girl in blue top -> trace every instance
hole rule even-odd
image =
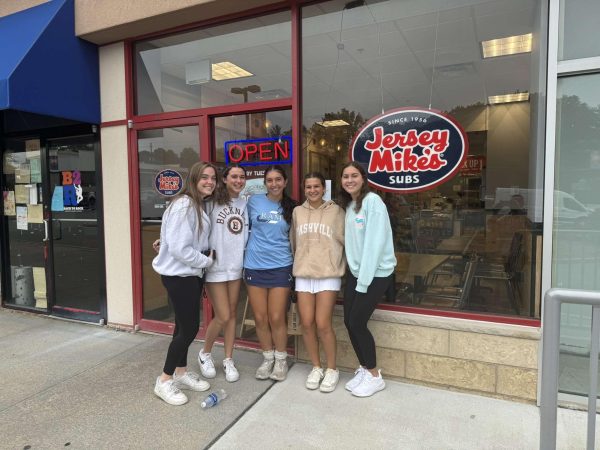
[[[248,296],[253,312],[258,338],[263,352],[264,360],[256,372],[256,379],[271,379],[281,381],[285,379],[287,374],[287,331],[286,318],[287,304],[292,283],[292,266],[293,262],[289,236],[289,231],[292,218],[292,212],[296,204],[285,192],[287,177],[282,167],[276,165],[267,167],[264,176],[264,183],[267,189],[267,194],[256,194],[249,198],[247,207],[250,227],[250,232],[244,262],[244,278],[247,286]]]
[[[367,324],[377,304],[392,282],[392,276],[396,263],[390,219],[385,205],[379,196],[369,191],[366,173],[362,166],[355,162],[349,162],[343,167],[341,184],[340,205],[346,209],[345,230],[345,249],[348,266],[344,296],[344,320],[351,342],[360,364],[353,377],[344,387],[357,397],[367,397],[385,388],[385,383],[381,375],[381,371],[376,369],[376,346]]]

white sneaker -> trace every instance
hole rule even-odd
[[[359,366],[354,373],[355,373],[354,377],[349,381],[346,383],[345,388],[346,390],[351,391],[362,381],[364,374],[367,371],[361,366]]]
[[[305,385],[307,389],[314,390],[318,388],[320,383],[324,376],[323,369],[320,367],[313,367],[307,378]]]
[[[269,378],[273,380],[280,381],[285,380],[287,375],[288,370],[287,359],[279,359],[275,358],[275,362],[274,365],[273,370]]]
[[[223,360],[223,367],[225,374],[226,381],[230,382],[234,382],[238,380],[239,380],[239,373],[234,364],[234,363],[233,359],[229,358],[227,358]]]
[[[275,361],[274,359],[269,359],[265,358],[262,363],[257,370],[255,376],[258,379],[264,380],[269,378],[273,370],[273,368]]]
[[[374,377],[369,371],[365,370],[365,374],[361,383],[352,390],[352,395],[359,397],[367,397],[372,395],[379,391],[383,390],[386,386],[384,381],[381,375],[381,370],[378,371],[378,377]]]
[[[206,378],[214,378],[216,375],[216,371],[211,353],[205,353],[201,351],[198,356],[198,361],[202,375]]]
[[[320,385],[320,391],[326,393],[334,391],[338,383],[339,379],[339,370],[335,369],[330,369],[328,368],[325,372],[324,378]]]
[[[201,380],[198,374],[194,372],[190,371],[186,371],[183,375],[179,376],[175,373],[173,376],[173,383],[177,388],[181,389],[185,389],[202,392],[207,390],[210,388],[210,384],[204,380]]]
[[[178,406],[187,403],[188,399],[186,395],[180,391],[174,383],[172,379],[162,382],[160,381],[160,377],[158,377],[155,384],[154,393],[159,397],[169,404]]]

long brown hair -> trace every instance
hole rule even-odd
[[[209,168],[213,169],[217,178],[216,182],[218,185],[219,179],[217,169],[213,164],[204,161],[200,161],[193,164],[185,181],[182,190],[174,197],[169,206],[179,199],[187,196],[190,200],[197,214],[198,220],[198,232],[201,233],[203,224],[202,217],[204,206],[203,206],[206,199],[202,197],[198,191],[197,186],[205,170]]]
[[[289,224],[291,224],[292,218],[293,209],[297,206],[297,202],[288,195],[284,189],[280,203],[281,205],[284,220]],[[270,165],[265,169],[263,181],[266,186],[266,179],[269,172],[274,171],[280,173],[286,182],[288,179],[287,175],[284,170],[280,165]]]
[[[358,170],[362,178],[363,182],[360,190],[356,200],[356,204],[353,210],[357,213],[361,209],[363,200],[370,191],[368,184],[367,174],[364,168],[358,163],[354,161],[351,161],[342,166],[341,177],[345,169],[349,167],[353,167]],[[341,187],[339,195],[340,206],[346,209],[347,207],[353,200],[350,194]]]
[[[215,203],[219,205],[224,205],[229,204],[232,200],[226,185],[224,181],[227,177],[232,169],[237,168],[241,169],[245,174],[245,169],[238,164],[233,163],[235,164],[231,164],[224,169],[218,182],[213,196]]]

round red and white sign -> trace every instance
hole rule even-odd
[[[408,194],[429,190],[453,178],[461,170],[468,153],[468,140],[465,132],[455,120],[440,111],[421,108],[400,108],[370,119],[357,133],[350,148],[350,159],[364,165],[369,183],[374,187],[385,191]]]

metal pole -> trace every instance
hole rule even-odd
[[[540,450],[556,450],[557,410],[558,382],[559,356],[560,330],[560,318],[561,306],[560,297],[551,290],[545,295],[544,302],[543,329],[542,340],[542,362],[540,412]]]
[[[596,405],[597,394],[598,374],[598,362],[600,342],[600,308],[592,305],[592,324],[591,337],[590,360],[589,372],[590,376],[590,382],[588,396],[588,412],[587,435],[587,450],[593,450],[595,446]]]

